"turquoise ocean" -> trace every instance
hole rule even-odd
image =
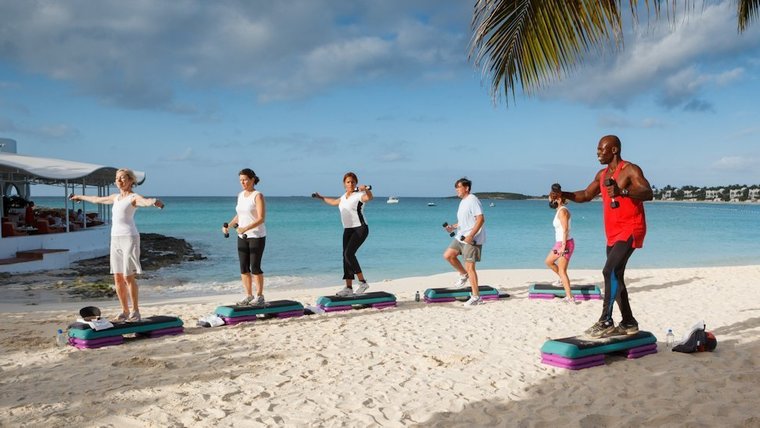
[[[726,266],[756,264],[760,255],[760,204],[650,202],[646,204],[648,231],[644,247],[635,252],[628,264],[629,268]],[[220,225],[234,216],[235,197],[165,197],[165,210],[140,208],[135,217],[140,232],[153,232],[185,239],[208,259],[160,270],[140,280],[141,287],[150,294],[190,296],[237,292],[241,291],[235,237],[224,239]],[[365,216],[370,227],[370,235],[357,255],[369,283],[390,279],[450,272],[451,268],[441,256],[451,239],[441,226],[443,222],[456,223],[457,198],[401,198],[399,204],[387,204],[385,198],[377,197],[365,206]],[[342,284],[341,238],[342,230],[338,209],[308,197],[267,197],[267,244],[262,264],[268,288],[287,289],[334,286]],[[482,200],[488,235],[479,269],[546,269],[543,261],[554,242],[553,213],[546,200],[507,201],[503,200]],[[571,277],[573,268],[601,269],[605,260],[605,244],[600,201],[569,205],[572,215],[572,234],[576,242],[576,250],[570,265]],[[54,207],[63,205],[62,198],[43,197],[35,199],[38,205]],[[88,204],[87,211],[94,211],[96,206]]]

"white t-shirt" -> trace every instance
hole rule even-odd
[[[563,209],[567,210],[567,207],[562,206],[562,207],[557,208],[555,216],[553,221],[553,225],[555,229],[555,241],[560,242],[564,240],[564,231],[560,220],[559,219],[559,212]],[[571,227],[571,220],[572,219],[568,218],[568,240],[571,239],[570,231]],[[569,209],[568,212],[569,215]]]
[[[252,192],[248,197],[244,196],[245,191],[241,191],[238,196],[236,208],[237,218],[238,224],[241,226],[247,226],[258,220],[258,215],[256,209],[256,197],[260,192],[256,191]],[[264,222],[257,227],[244,232],[247,238],[260,238],[266,236],[266,228]],[[242,239],[242,234],[237,235]]]
[[[471,194],[461,200],[459,206],[457,213],[457,219],[458,227],[456,239],[460,239],[460,236],[468,236],[474,227],[476,216],[483,215],[482,206],[479,200],[474,194]],[[478,233],[474,236],[473,243],[479,245],[483,245],[486,240],[485,224],[484,223]]]
[[[139,234],[134,221],[134,215],[136,211],[136,206],[131,205],[136,195],[132,193],[122,199],[119,193],[114,197],[114,202],[112,206],[112,223],[111,236],[130,236],[139,235]]]
[[[341,217],[341,220],[344,228],[352,228],[361,226],[367,224],[364,217],[363,209],[364,203],[361,199],[365,194],[365,192],[354,192],[346,198],[345,192],[341,197],[338,205]]]

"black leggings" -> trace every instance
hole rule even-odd
[[[632,313],[624,280],[624,274],[627,263],[634,250],[633,245],[633,236],[626,241],[617,241],[611,246],[607,246],[607,260],[603,270],[603,274],[605,283],[604,296],[604,302],[603,311],[599,321],[612,321],[612,314],[615,302],[617,302],[622,316],[622,322],[630,323],[635,321]]]
[[[241,274],[251,273],[255,275],[262,274],[261,266],[261,262],[265,246],[266,238],[267,237],[243,239],[238,237],[237,243],[238,247],[238,253],[240,264],[240,270]]]
[[[369,232],[368,225],[365,225],[353,228],[345,228],[343,236],[343,266],[344,274],[343,279],[353,279],[355,274],[363,272],[356,257],[356,253],[368,236]]]

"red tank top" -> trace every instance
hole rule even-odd
[[[646,222],[643,201],[634,198],[618,196],[614,199],[619,203],[619,207],[615,209],[611,208],[610,203],[612,198],[608,196],[604,183],[606,172],[604,169],[599,176],[599,182],[603,203],[603,209],[605,230],[607,239],[607,246],[611,246],[618,241],[626,241],[633,236],[633,248],[642,248],[646,232]],[[612,177],[616,182],[620,173],[626,162],[621,160],[613,173]]]

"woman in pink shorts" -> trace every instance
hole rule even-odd
[[[553,247],[546,257],[545,263],[560,278],[554,285],[562,285],[565,290],[565,300],[569,302],[575,301],[571,291],[570,281],[567,273],[567,269],[575,247],[574,240],[570,237],[571,215],[569,209],[565,206],[566,202],[560,192],[556,199],[550,199],[550,206],[554,208],[556,212],[553,222],[555,233],[555,243]],[[556,183],[554,186],[560,187]]]

